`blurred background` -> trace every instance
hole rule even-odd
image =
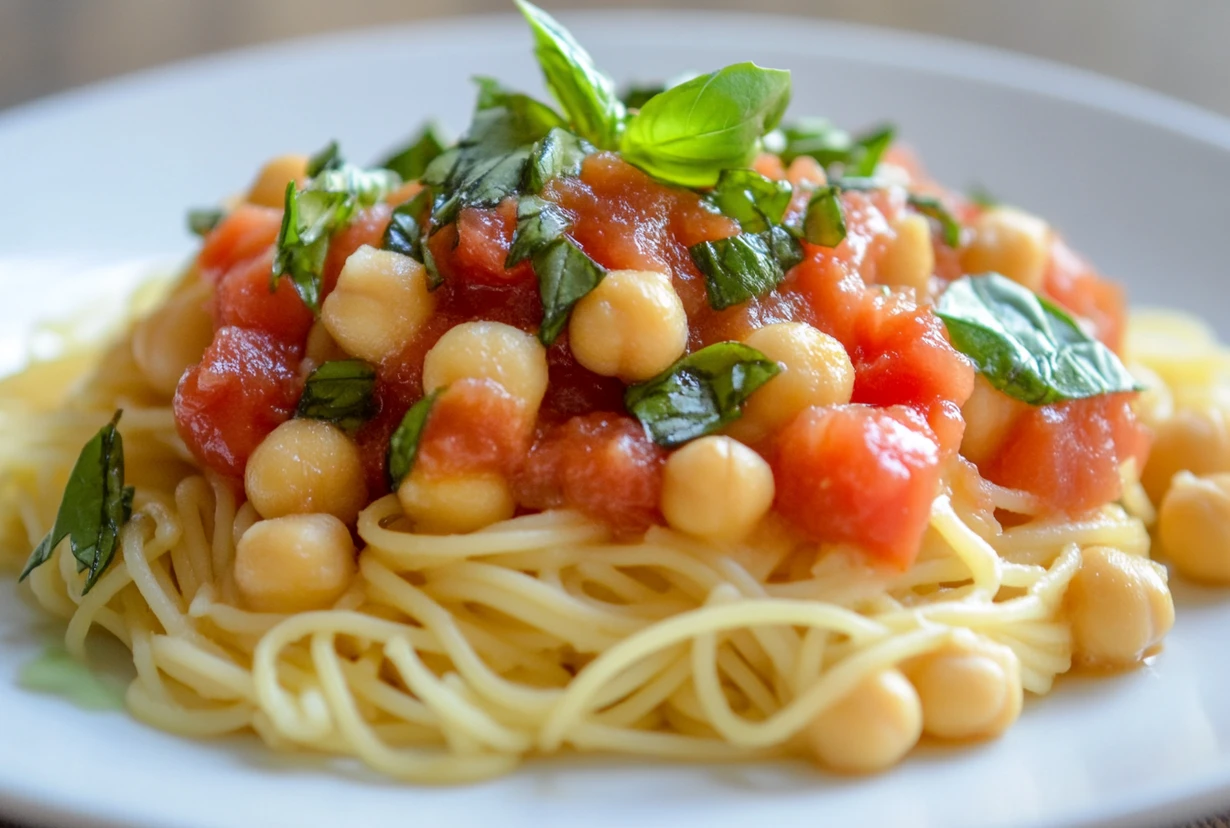
[[[1225,45],[1230,29],[1230,0],[543,0],[549,10],[646,6],[750,10],[813,16],[895,27],[965,39],[1057,60],[1128,80],[1230,115],[1230,54]],[[92,81],[196,55],[268,41],[347,28],[387,24],[426,18],[510,11],[511,0],[0,0],[0,108]]]

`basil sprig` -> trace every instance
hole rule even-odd
[[[625,406],[641,422],[650,438],[660,445],[671,448],[718,430],[741,416],[743,405],[752,393],[779,373],[781,367],[758,350],[737,342],[723,342],[709,346],[682,358],[660,375],[644,383],[629,386],[625,393]]]
[[[445,389],[439,388],[423,397],[408,410],[398,427],[391,436],[387,454],[387,469],[391,488],[395,491],[412,469],[417,458],[420,440],[434,404]]]
[[[330,361],[323,363],[312,372],[307,379],[295,413],[295,417],[330,421],[346,431],[355,431],[376,413],[376,403],[373,397],[376,375],[375,367],[362,360],[355,359]]]
[[[778,286],[789,269],[801,262],[804,254],[798,241],[790,231],[780,226],[773,226],[768,231],[757,233],[746,233],[714,241],[700,243],[689,248],[689,253],[694,263],[705,279],[710,307],[720,310],[766,294]]]
[[[952,345],[969,357],[993,386],[1014,398],[1035,406],[1117,392],[1139,390],[1135,380],[1112,351],[1087,333],[1061,308],[1002,275],[992,273],[960,279],[949,286],[937,303],[936,314],[945,322]]]
[[[135,489],[124,485],[124,453],[122,437],[116,428],[122,413],[118,410],[113,417],[83,448],[70,474],[53,527],[33,551],[20,575],[20,581],[48,560],[58,545],[67,537],[79,571],[88,573],[81,593],[89,592],[113,560],[118,544],[120,530],[131,517]]]
[[[431,162],[445,151],[446,146],[435,124],[429,123],[421,128],[402,149],[396,151],[376,166],[393,171],[404,181],[412,181],[420,179]]]

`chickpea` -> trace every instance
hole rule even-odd
[[[1071,626],[1075,659],[1081,663],[1104,666],[1130,666],[1140,661],[1149,649],[1159,643],[1174,623],[1174,607],[1163,568],[1147,558],[1132,556],[1114,548],[1094,546],[1082,551],[1082,565],[1070,584],[1064,602]]]
[[[288,183],[305,179],[308,162],[308,156],[294,154],[275,157],[265,164],[245,198],[248,203],[275,208],[283,208],[285,201],[285,193]]]
[[[894,236],[879,265],[879,281],[885,284],[913,288],[921,296],[926,296],[930,278],[935,269],[935,259],[929,222],[923,215],[909,214],[893,223]]]
[[[669,455],[664,471],[661,507],[668,524],[680,531],[706,539],[734,541],[743,539],[771,509],[775,492],[773,473],[768,463],[756,452],[734,439],[723,436],[706,436],[691,442]]]
[[[349,531],[343,523],[331,515],[310,514],[288,516],[255,522],[242,536],[237,544],[234,571],[236,585],[248,606],[259,612],[293,613],[328,608],[347,590],[355,573],[355,548]]]
[[[819,714],[805,733],[818,760],[828,767],[844,772],[867,773],[886,769],[901,760],[917,742],[922,733],[923,717],[920,700],[914,688],[900,671],[890,668],[867,678],[845,697]]]
[[[405,346],[434,311],[436,298],[428,291],[425,268],[412,258],[395,252],[380,250],[364,245],[349,257],[342,268],[336,287],[323,303],[321,317],[327,331],[341,348],[349,354],[376,363]]]
[[[245,473],[245,490],[248,498],[261,516],[268,519],[293,514],[327,513],[347,524],[353,523],[367,500],[366,485],[359,450],[349,437],[336,426],[323,421],[307,419],[292,419],[281,424],[265,438],[249,458]]]
[[[1222,411],[1216,407],[1200,410],[1188,409],[1179,411],[1156,427],[1153,444],[1140,480],[1153,503],[1159,503],[1168,489],[1175,474],[1180,471],[1189,471],[1199,476],[1230,471],[1230,428]]]
[[[977,375],[975,382],[974,391],[962,408],[962,414],[966,424],[961,444],[961,454],[978,466],[994,458],[1009,437],[1016,422],[1029,408],[1028,404],[1016,400],[996,389],[982,376]]]
[[[427,393],[461,379],[489,379],[499,383],[512,395],[525,402],[528,413],[535,414],[546,391],[548,380],[546,351],[534,336],[511,326],[496,322],[480,321],[460,324],[449,330],[426,354],[423,371],[423,386]]]
[[[318,319],[309,330],[305,351],[305,359],[311,361],[317,368],[325,362],[348,359],[349,355],[335,342],[322,321]]]
[[[971,241],[959,252],[963,272],[978,274],[992,271],[1000,273],[1033,291],[1041,290],[1049,257],[1051,234],[1049,226],[1039,218],[1014,208],[997,207],[986,210],[975,222]]]
[[[399,486],[397,494],[404,512],[414,523],[416,531],[425,534],[456,534],[472,532],[513,516],[516,506],[508,481],[500,474],[493,472],[471,473],[453,476],[426,475],[414,469]]]
[[[574,307],[569,324],[569,345],[578,363],[599,375],[618,377],[626,382],[644,381],[662,372],[685,353],[689,335],[688,321],[681,300],[672,286],[669,275],[652,271],[621,270],[608,273],[595,289],[581,299]]]
[[[1195,580],[1222,585],[1230,584],[1230,474],[1217,474],[1201,478],[1183,470],[1177,474],[1161,503],[1158,529],[1163,551],[1182,574]]]
[[[213,319],[208,306],[211,290],[207,282],[199,281],[172,296],[160,307],[135,325],[132,336],[132,355],[147,383],[155,390],[168,396],[174,394],[185,371],[192,365],[200,361],[204,351],[212,341],[214,333]]]
[[[726,430],[744,443],[757,443],[783,427],[803,410],[814,405],[831,405],[849,402],[853,390],[854,374],[852,363],[843,346],[834,338],[804,323],[790,322],[767,325],[754,331],[743,341],[779,363],[782,371],[754,393],[744,406],[743,415]]]
[[[971,633],[940,650],[915,658],[903,668],[921,699],[924,732],[943,739],[962,739],[994,737],[1003,733],[1019,716],[1023,702],[1019,659],[1010,648]]]

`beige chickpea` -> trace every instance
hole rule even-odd
[[[413,337],[435,309],[436,297],[428,291],[426,272],[422,264],[405,255],[363,245],[349,257],[341,270],[336,287],[322,304],[321,318],[332,339],[347,353],[374,363],[402,349]]]
[[[662,511],[670,527],[698,537],[720,541],[736,541],[744,538],[771,509],[775,493],[774,478],[768,463],[756,452],[732,438],[723,436],[706,436],[690,442],[670,455],[665,466],[661,499]]]
[[[304,155],[291,154],[276,157],[267,162],[261,170],[245,198],[248,203],[267,207],[280,208],[284,207],[287,184],[293,181],[301,181],[306,178],[306,172],[309,159]]]
[[[1081,567],[1069,585],[1064,602],[1072,632],[1075,661],[1085,664],[1110,667],[1129,666],[1138,663],[1150,649],[1161,641],[1174,623],[1174,607],[1163,567],[1147,558],[1132,556],[1113,548],[1096,546],[1083,549]]]
[[[248,499],[263,518],[273,518],[293,514],[327,513],[348,524],[353,523],[368,498],[359,450],[351,439],[336,426],[323,421],[307,419],[293,419],[281,424],[265,438],[249,458],[245,473],[245,489]]]
[[[1177,411],[1173,416],[1157,425],[1150,453],[1140,480],[1153,503],[1160,503],[1177,471],[1188,471],[1200,476],[1230,471],[1230,427],[1223,412],[1217,408],[1208,408],[1200,410],[1188,409]]]
[[[930,225],[926,217],[912,213],[904,216],[893,223],[894,237],[889,243],[879,266],[879,281],[885,284],[915,289],[920,297],[927,294],[930,278],[935,269],[935,259]]]
[[[515,503],[509,483],[502,475],[494,472],[479,472],[449,476],[427,475],[415,469],[406,477],[398,488],[397,495],[405,514],[413,521],[416,532],[427,534],[458,534],[471,532],[512,517],[515,511]]]
[[[746,443],[754,444],[771,435],[809,406],[848,403],[853,392],[854,372],[849,355],[836,339],[805,323],[789,322],[767,325],[752,332],[744,342],[778,363],[782,371],[753,394],[744,406],[743,416],[728,427],[728,433]]]
[[[608,273],[595,288],[575,305],[569,323],[569,346],[578,363],[597,374],[618,377],[626,382],[638,382],[652,378],[663,371],[684,354],[688,340],[688,321],[681,300],[672,285],[669,275],[653,271],[620,270]]]
[[[902,669],[915,687],[921,701],[924,733],[944,739],[990,738],[1002,734],[1019,716],[1023,702],[1019,659],[1010,648],[971,633],[939,650],[913,659]]]
[[[509,325],[487,321],[463,323],[452,328],[429,350],[425,358],[423,373],[424,390],[428,393],[460,379],[489,379],[499,383],[505,390],[525,403],[529,413],[535,413],[547,389],[548,373],[545,349],[534,336]]]
[[[1049,257],[1051,230],[1043,220],[1015,208],[995,207],[987,210],[974,222],[970,242],[959,252],[963,272],[974,274],[995,271],[1034,291],[1041,290]]]
[[[1176,475],[1160,506],[1158,530],[1163,552],[1184,576],[1203,582],[1221,585],[1230,584],[1230,474],[1216,474],[1201,478],[1184,471]]]
[[[132,335],[132,355],[147,383],[155,390],[164,395],[173,395],[187,367],[199,362],[204,351],[212,341],[214,333],[213,319],[209,309],[210,287],[205,281],[198,281],[173,294],[161,307],[135,324]]]
[[[355,572],[355,548],[349,531],[343,523],[331,515],[307,514],[281,517],[257,522],[245,531],[237,544],[234,566],[235,582],[245,602],[251,609],[262,612],[291,613],[328,608],[349,588]]]
[[[335,342],[322,321],[318,319],[309,330],[304,353],[305,359],[313,363],[317,368],[325,362],[350,359],[349,355]]]
[[[923,719],[921,704],[916,690],[899,670],[891,668],[870,676],[857,686],[845,697],[819,714],[807,728],[806,736],[816,757],[822,764],[835,770],[856,773],[868,773],[886,769],[900,761],[918,741],[922,733]]]
[[[974,390],[962,408],[965,428],[961,444],[961,454],[973,463],[980,465],[992,460],[1010,436],[1013,427],[1021,416],[1029,410],[1028,404],[1014,399],[995,389],[983,376],[977,375]]]

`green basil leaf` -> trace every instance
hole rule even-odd
[[[832,248],[840,244],[845,238],[847,233],[840,193],[837,187],[830,185],[817,190],[809,202],[803,225],[804,238],[812,244]]]
[[[595,66],[591,57],[557,21],[543,10],[525,0],[517,0],[517,5],[530,25],[535,42],[535,53],[551,93],[559,103],[579,134],[600,147],[613,148],[626,111],[616,94],[612,80]]]
[[[910,194],[908,198],[909,205],[922,214],[938,222],[941,228],[943,241],[950,247],[957,247],[960,243],[961,225],[937,196]]]
[[[657,443],[670,448],[718,430],[741,416],[743,405],[753,392],[781,372],[779,365],[754,348],[734,341],[711,345],[681,359],[660,375],[644,383],[629,386],[625,393],[625,406],[641,422],[649,436]]]
[[[319,312],[322,274],[331,234],[347,224],[353,209],[349,204],[352,199],[347,193],[318,190],[298,191],[294,182],[289,182],[286,191],[283,219],[275,245],[276,250],[271,279],[271,290],[276,289],[277,281],[284,275],[290,278],[303,302],[315,312]]]
[[[964,278],[952,283],[940,298],[935,312],[945,323],[953,346],[969,357],[994,387],[1033,406],[1112,393],[1139,390],[1133,377],[1110,349],[1083,331],[1067,312],[1008,278],[995,273]]]
[[[295,417],[329,421],[348,431],[356,430],[376,413],[376,405],[373,395],[376,377],[375,368],[363,360],[354,359],[325,362],[313,371],[307,379],[295,413]]]
[[[428,123],[401,149],[389,156],[377,166],[395,172],[404,181],[413,181],[422,178],[430,163],[445,151],[446,146],[435,124]]]
[[[417,456],[420,440],[432,409],[437,399],[445,389],[439,388],[417,401],[407,412],[398,427],[391,436],[387,456],[387,467],[391,488],[395,491],[403,480],[413,468]]]
[[[456,220],[461,210],[466,207],[493,207],[508,197],[517,194],[520,190],[529,157],[529,148],[522,148],[500,156],[493,156],[471,167],[466,177],[456,183],[452,192],[437,201],[432,213],[433,233]]]
[[[189,211],[187,215],[187,224],[189,229],[193,234],[203,237],[212,231],[221,221],[224,217],[224,212],[218,208],[197,208]]]
[[[584,159],[596,149],[586,141],[560,128],[553,128],[534,145],[530,152],[528,165],[526,170],[525,191],[529,193],[540,193],[548,181],[556,178],[580,176]]]
[[[895,138],[895,128],[890,125],[886,125],[862,136],[855,140],[855,151],[847,162],[845,172],[852,176],[859,177],[865,177],[873,175],[883,155]]]
[[[117,411],[113,417],[83,448],[70,474],[61,503],[51,530],[35,549],[23,569],[19,579],[24,579],[36,568],[49,560],[56,547],[67,537],[79,570],[87,573],[82,594],[88,593],[113,560],[118,543],[120,530],[131,517],[134,489],[124,486],[124,454],[122,437],[116,427],[123,412]]]
[[[712,308],[720,310],[769,293],[783,280],[787,271],[802,261],[803,253],[798,242],[785,228],[775,226],[763,233],[743,233],[732,237],[698,244],[688,248],[691,258],[705,279],[709,303]]]
[[[570,228],[572,224],[571,216],[559,205],[536,196],[522,196],[518,203],[518,223],[505,262],[505,268],[510,269],[561,238]]]
[[[763,135],[777,124],[790,100],[790,74],[786,71],[762,68],[751,63],[739,63],[680,84],[653,97],[629,121],[620,144],[624,159],[666,182],[695,187],[710,187],[716,183],[722,170],[749,166],[754,159]]]
[[[421,222],[426,216],[431,203],[431,191],[425,188],[408,201],[398,206],[392,211],[389,223],[382,238],[382,249],[394,251],[418,260],[422,260],[422,227]]]
[[[544,315],[539,334],[540,341],[548,346],[553,343],[567,322],[570,311],[577,302],[596,287],[606,273],[605,269],[593,260],[564,235],[535,252],[532,257],[532,266],[538,281]]]
[[[737,220],[744,232],[765,232],[773,225],[780,224],[792,198],[793,190],[789,182],[772,180],[750,169],[723,170],[709,198],[724,214]]]
[[[427,285],[429,292],[433,292],[444,284],[444,278],[438,268],[433,255],[428,244],[422,244],[421,249],[422,259],[426,273],[427,281]]]
[[[308,178],[313,178],[327,170],[339,168],[342,164],[339,143],[335,140],[330,142],[327,146],[309,158],[306,168],[306,174]]]
[[[668,88],[665,83],[640,85],[633,84],[626,87],[620,94],[620,98],[626,109],[634,110],[642,108],[648,101]]]

